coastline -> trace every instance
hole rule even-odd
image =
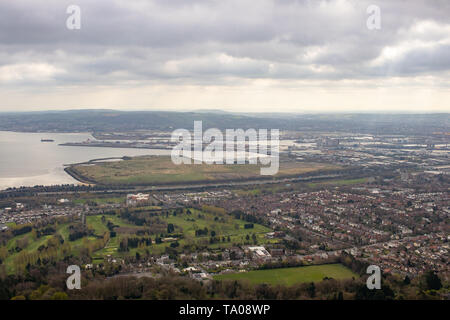
[[[38,132],[10,131],[4,130],[0,132],[0,149],[6,151],[2,156],[2,162],[0,165],[0,190],[6,190],[10,188],[32,187],[41,185],[48,186],[85,183],[64,169],[66,164],[83,163],[92,159],[121,158],[125,156],[156,155],[154,154],[166,155],[170,150],[156,149],[120,148],[63,148],[58,144],[69,142],[80,142],[92,137],[91,132],[49,132],[49,130]],[[44,138],[54,140],[54,143],[44,143],[40,141]]]

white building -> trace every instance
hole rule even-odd
[[[141,203],[149,201],[150,194],[145,194],[139,193],[137,194],[128,194],[127,197],[127,205],[129,206],[133,206],[139,204],[137,203]]]
[[[264,248],[266,247],[260,246],[251,246],[253,247],[248,247],[248,250],[254,254],[256,256],[262,258],[266,258],[271,257],[270,253]]]

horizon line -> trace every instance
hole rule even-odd
[[[129,109],[93,108],[74,108],[72,109],[52,109],[9,111],[0,110],[0,113],[46,113],[53,112],[96,111],[133,112],[156,112],[179,113],[214,113],[243,114],[297,114],[301,115],[314,114],[403,114],[407,115],[422,114],[449,114],[450,112],[438,111],[403,111],[398,110],[384,111],[296,111],[298,112],[290,111],[278,111],[274,112],[264,111],[259,112],[257,111],[251,111],[247,112],[243,111],[228,111],[221,109],[192,109],[174,110],[152,109]]]

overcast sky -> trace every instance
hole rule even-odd
[[[373,0],[369,1],[335,0],[120,0],[0,0],[0,111],[94,108],[112,108],[128,110],[180,110],[213,109],[248,112],[302,112],[355,111],[450,112],[450,0]],[[81,10],[81,29],[69,30],[66,25],[68,5],[77,4]],[[367,23],[373,12],[367,14],[367,8],[373,4],[380,8],[381,28],[369,30]]]

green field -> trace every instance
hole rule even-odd
[[[287,268],[249,271],[250,272],[224,274],[215,276],[214,279],[221,280],[246,280],[253,284],[258,284],[265,283],[273,285],[292,285],[297,283],[322,281],[326,277],[336,279],[345,279],[354,277],[356,278],[359,276],[351,271],[351,270],[340,264],[329,264],[325,265],[321,265]]]
[[[85,237],[74,241],[69,241],[69,223],[58,224],[56,227],[56,234],[60,234],[64,240],[64,242],[70,244],[71,250],[74,255],[78,255],[79,251],[83,246],[92,242],[102,236],[105,232],[109,232],[105,224],[101,223],[101,215],[97,215],[95,216],[89,216],[86,218],[88,226],[94,230],[94,235]],[[33,253],[37,251],[40,246],[45,246],[54,235],[47,235],[35,239],[31,232],[25,234],[14,237],[8,241],[6,247],[8,250],[16,247],[17,242],[24,238],[28,238],[28,245],[20,252],[29,253]],[[19,253],[13,252],[8,255],[4,262],[8,273],[10,273],[14,271],[15,260]],[[106,216],[107,219],[120,226],[126,226],[137,227],[128,223],[124,220],[116,216]],[[110,243],[115,241],[115,238],[111,238]]]
[[[358,178],[356,179],[347,179],[329,180],[320,182],[308,183],[307,186],[311,188],[328,185],[337,186],[360,184],[366,183],[369,179],[367,178]]]
[[[71,201],[75,204],[87,204],[94,203],[98,205],[109,204],[123,204],[126,202],[126,198],[124,196],[122,197],[107,197],[99,198],[101,197],[85,198],[76,198]]]
[[[142,185],[195,182],[242,180],[260,177],[260,171],[261,165],[252,165],[248,164],[236,165],[189,165],[185,164],[179,165],[174,165],[169,156],[145,156],[117,162],[106,162],[86,165],[82,164],[72,166],[69,171],[76,178],[84,182],[95,183],[110,185]],[[330,165],[317,163],[304,163],[289,161],[281,161],[279,171],[276,177],[289,176],[293,176],[315,171],[320,170],[335,169],[339,167]]]
[[[150,227],[144,226],[137,226],[117,215],[105,215],[105,222],[102,222],[102,215],[86,216],[86,223],[89,229],[95,230],[93,234],[73,241],[69,241],[69,227],[72,223],[62,223],[55,225],[56,233],[53,235],[48,235],[37,238],[30,232],[14,237],[7,242],[6,249],[11,250],[4,262],[8,273],[15,272],[15,260],[22,253],[37,253],[39,246],[46,246],[55,234],[60,234],[66,244],[70,244],[70,250],[75,256],[79,254],[81,249],[103,237],[104,234],[109,233],[106,222],[110,221],[115,225],[116,237],[111,237],[105,246],[93,252],[91,256],[96,264],[102,262],[106,256],[118,257],[133,256],[138,252],[143,255],[147,251],[152,254],[162,254],[172,242],[165,242],[157,244],[153,241],[160,234],[151,234],[153,244],[145,247],[133,248],[126,252],[119,252],[118,248],[121,239],[125,237],[137,237],[136,232]],[[174,224],[174,234],[182,236],[178,240],[179,246],[177,250],[181,250],[184,245],[202,246],[211,249],[218,249],[231,246],[235,244],[253,243],[253,239],[247,240],[246,236],[255,235],[258,244],[272,243],[278,240],[268,239],[264,235],[272,230],[256,223],[252,229],[245,229],[246,222],[225,214],[217,214],[191,209],[191,214],[184,213],[175,215],[171,212],[169,215],[161,214],[154,218],[168,224]],[[205,228],[215,232],[216,236],[222,240],[218,242],[210,243],[211,234],[196,236],[196,230]],[[13,250],[22,238],[28,238],[28,244],[20,253]],[[148,211],[156,207],[148,207]],[[171,233],[164,236],[170,237]],[[225,236],[226,241],[222,241]]]
[[[277,240],[265,238],[265,234],[272,230],[259,224],[254,224],[254,228],[245,230],[244,226],[247,222],[225,215],[220,217],[225,220],[221,221],[216,221],[216,215],[194,209],[190,209],[193,213],[190,215],[184,214],[175,216],[171,214],[167,217],[163,216],[159,217],[167,223],[173,224],[175,228],[174,233],[182,234],[183,238],[178,240],[180,247],[187,245],[194,245],[205,246],[211,249],[229,247],[236,243],[243,244],[246,242],[246,235],[250,235],[255,234],[258,244],[262,244],[276,242]],[[195,236],[195,230],[206,228],[216,231],[216,237],[230,237],[230,241],[214,243],[209,243],[210,235],[204,236]],[[164,252],[166,247],[170,246],[169,242],[153,245],[146,248],[151,254],[160,254]],[[133,254],[137,251],[143,254],[144,250],[134,249],[129,252]],[[109,254],[117,255],[116,250],[110,249]]]

